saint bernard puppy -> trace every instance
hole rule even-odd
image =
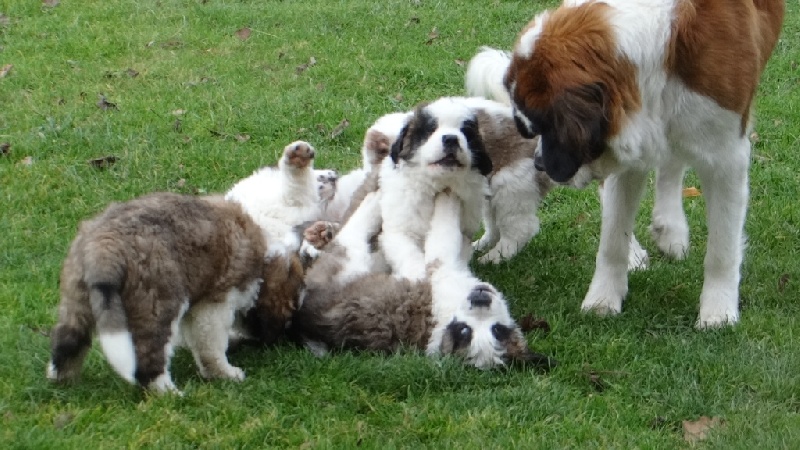
[[[329,233],[316,242],[322,247],[321,254],[308,271],[306,279],[308,290],[303,304],[293,319],[291,333],[319,357],[333,350],[354,350],[390,353],[406,348],[422,350],[432,357],[451,355],[462,358],[467,364],[480,368],[488,368],[523,362],[544,368],[551,368],[556,363],[545,356],[531,352],[519,328],[510,315],[503,295],[494,287],[475,278],[459,255],[463,244],[462,236],[456,230],[460,229],[461,200],[451,193],[437,194],[431,213],[431,221],[424,245],[424,258],[421,263],[428,274],[425,280],[398,279],[380,270],[380,252],[373,251],[371,243],[382,227],[379,192],[369,193],[351,218],[331,242]]]
[[[688,165],[695,170],[703,186],[707,206],[708,236],[704,275],[697,326],[704,329],[738,322],[739,282],[744,243],[743,228],[748,197],[751,114],[757,83],[779,36],[785,9],[783,0],[655,0],[644,2],[625,0],[586,1],[568,0],[556,9],[540,13],[519,34],[504,81],[515,109],[518,128],[523,136],[541,135],[536,163],[557,182],[581,186],[593,179],[605,179],[601,236],[594,275],[581,309],[602,314],[619,314],[627,289],[627,248],[640,198],[649,170],[658,169],[660,201],[654,215],[653,229],[659,248],[682,254],[688,247],[688,229],[681,199],[682,176]]]
[[[408,118],[391,148],[390,157],[383,160],[379,173],[380,200],[384,228],[378,240],[395,277],[420,280],[426,277],[423,250],[425,238],[429,229],[436,194],[448,188],[462,203],[459,233],[465,242],[458,256],[468,262],[472,255],[471,239],[480,227],[484,199],[488,191],[486,176],[492,172],[492,162],[483,144],[477,113],[460,99],[445,97],[431,103],[419,105]]]
[[[169,368],[174,346],[183,344],[190,349],[202,375],[207,378],[244,379],[244,371],[229,364],[226,354],[236,314],[255,309],[281,334],[296,308],[303,285],[304,272],[297,256],[269,255],[266,234],[238,204],[215,197],[197,197],[166,193],[156,193],[126,202],[113,204],[95,218],[83,222],[64,262],[60,282],[61,297],[58,322],[51,333],[52,357],[47,369],[47,377],[55,381],[70,381],[77,378],[92,342],[92,334],[96,330],[104,354],[115,371],[126,380],[159,392],[179,392],[172,381]]]

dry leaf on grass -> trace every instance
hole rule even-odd
[[[777,289],[779,293],[783,293],[787,284],[788,284],[790,278],[788,273],[784,273],[779,277],[777,285]]]
[[[348,119],[346,118],[345,118],[334,128],[330,134],[330,138],[333,139],[342,134],[347,127],[349,127],[350,123]]]
[[[550,327],[549,323],[545,320],[540,318],[536,318],[530,313],[521,318],[519,323],[520,329],[523,333],[527,333],[533,330],[541,330],[544,334],[548,334],[550,331]]]
[[[757,144],[759,141],[760,143],[760,135],[756,132],[752,132],[749,136],[749,138],[752,144]]]
[[[74,417],[73,413],[66,412],[68,413],[61,413],[56,416],[53,421],[53,424],[56,429],[61,429],[68,425],[73,421]]]
[[[456,65],[464,67],[462,66],[464,66],[466,62],[464,60],[460,59],[455,59],[454,61]]]
[[[102,157],[91,159],[87,161],[90,165],[98,169],[105,169],[110,167],[117,162],[118,158],[112,155],[108,155]]]
[[[701,196],[701,192],[695,187],[688,187],[683,189],[682,194],[683,198],[688,198]]]
[[[19,160],[18,165],[27,166],[31,166],[33,163],[34,162],[32,156],[27,156],[20,161]]]
[[[250,135],[241,133],[239,133],[235,135],[235,139],[239,142],[244,143],[242,142],[246,142],[250,140]]]
[[[6,27],[10,25],[10,18],[2,13],[0,13],[0,27]]]
[[[42,0],[42,2],[43,6],[50,7],[54,7],[59,5],[60,1],[61,0]]]
[[[99,94],[98,97],[99,98],[96,104],[99,108],[104,110],[113,109],[117,109],[117,105],[114,103],[108,101],[106,97],[102,94]]]
[[[251,35],[252,32],[250,28],[246,27],[243,27],[236,31],[235,34],[236,37],[243,41],[248,40]]]
[[[7,142],[2,142],[4,143],[0,143],[0,155],[5,156],[9,155],[11,151],[11,144]]]
[[[179,119],[175,119],[175,120],[173,124],[173,130],[177,132],[180,132],[182,129],[182,121]]]
[[[128,68],[125,73],[126,73],[126,75],[132,78],[136,78],[139,74],[139,72],[134,69],[130,68]]]
[[[315,65],[316,65],[317,61],[315,57],[311,56],[308,63],[299,65],[296,68],[297,75],[302,73],[306,70]]]
[[[11,64],[6,64],[0,68],[0,78],[4,78],[5,77],[9,74],[13,67],[13,65]]]
[[[171,112],[172,115],[178,116],[182,115],[186,113],[186,110],[182,109],[176,109]]]
[[[428,35],[428,40],[424,43],[427,45],[431,45],[434,41],[434,40],[438,39],[439,35],[438,29],[435,26]]]
[[[684,440],[689,443],[693,444],[706,439],[710,430],[724,425],[724,421],[718,417],[714,417],[710,418],[706,416],[701,416],[697,421],[690,421],[684,420],[682,423],[684,434]]]

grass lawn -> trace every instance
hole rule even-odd
[[[0,80],[0,143],[11,144],[0,158],[0,440],[2,448],[240,447],[245,448],[685,448],[682,423],[706,416],[722,419],[699,446],[713,448],[800,448],[800,203],[800,159],[797,155],[800,117],[800,4],[790,1],[782,36],[759,89],[747,232],[750,240],[742,271],[742,323],[731,329],[695,332],[706,234],[702,196],[684,199],[693,235],[688,260],[676,263],[661,257],[646,232],[653,195],[649,192],[637,221],[637,234],[651,255],[651,269],[633,274],[623,314],[606,320],[578,313],[592,274],[601,223],[596,190],[558,189],[548,197],[541,211],[542,231],[514,260],[496,267],[474,267],[478,275],[504,290],[518,319],[528,314],[547,319],[552,331],[527,335],[532,348],[556,357],[562,364],[547,376],[524,370],[481,372],[448,360],[432,360],[410,353],[390,357],[344,354],[321,360],[291,346],[240,350],[230,358],[249,375],[242,384],[202,381],[187,351],[179,351],[173,362],[174,380],[188,394],[184,398],[150,396],[115,375],[95,345],[76,386],[53,386],[43,377],[49,354],[48,331],[55,321],[59,269],[78,222],[112,202],[159,190],[189,193],[220,192],[261,165],[275,164],[284,145],[299,138],[310,141],[320,150],[316,165],[346,171],[357,165],[364,131],[377,117],[441,96],[462,94],[464,64],[482,44],[509,48],[519,30],[545,3],[527,1],[329,0],[63,0],[53,8],[34,0],[0,0],[0,67],[14,65]],[[111,168],[96,168],[87,160],[116,156]],[[703,189],[691,172],[685,184]],[[350,125],[339,134],[333,132],[346,118]]]

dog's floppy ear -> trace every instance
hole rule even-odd
[[[504,359],[507,365],[513,365],[520,364],[526,367],[532,367],[538,370],[548,371],[557,366],[557,361],[545,355],[531,351],[528,346],[524,336],[518,328],[511,331],[505,342],[507,350]]]
[[[409,123],[406,123],[401,130],[396,139],[392,145],[390,151],[390,156],[393,162],[393,163],[397,164],[399,160],[400,155],[403,151],[407,134],[409,129]]]
[[[490,157],[483,146],[482,144],[479,149],[473,148],[472,161],[472,169],[478,169],[481,174],[485,176],[489,175],[493,169],[493,165]]]
[[[556,98],[549,111],[552,124],[552,128],[542,136],[542,156],[546,172],[557,182],[564,182],[572,178],[581,166],[598,158],[605,150],[609,127],[608,99],[605,86],[601,83],[592,83],[569,89]]]

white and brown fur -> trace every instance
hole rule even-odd
[[[420,280],[425,278],[424,255],[424,243],[431,221],[434,199],[437,193],[449,188],[463,204],[459,225],[464,244],[458,256],[468,262],[472,254],[471,239],[480,228],[483,205],[488,189],[486,176],[492,172],[492,163],[483,143],[477,113],[459,99],[446,97],[417,107],[400,132],[391,149],[390,158],[384,159],[379,174],[381,212],[383,220],[383,230],[378,240],[395,277]]]
[[[425,255],[421,264],[428,269],[426,279],[413,281],[394,277],[375,268],[381,261],[370,245],[382,226],[379,192],[369,194],[331,243],[326,246],[308,272],[306,300],[292,321],[292,331],[317,355],[343,349],[389,353],[404,349],[424,350],[428,356],[454,355],[463,358],[467,364],[482,368],[500,366],[519,361],[547,367],[555,364],[548,358],[530,351],[520,330],[509,314],[505,299],[494,287],[475,278],[459,255],[464,240],[456,231],[460,228],[461,201],[452,194],[440,194],[436,199],[429,232],[425,241]]]
[[[539,164],[555,181],[581,187],[593,179],[604,179],[602,228],[594,275],[581,309],[602,314],[618,314],[628,290],[626,263],[627,244],[649,170],[657,170],[657,191],[652,230],[659,249],[681,259],[688,248],[688,228],[681,200],[682,177],[688,165],[694,169],[703,185],[709,231],[697,327],[704,328],[736,323],[739,319],[739,284],[744,245],[743,229],[748,198],[751,115],[756,86],[780,34],[785,8],[784,0],[655,0],[651,2],[568,0],[558,8],[538,14],[519,34],[504,82],[514,105],[521,134],[540,135]]]
[[[545,171],[535,168],[534,154],[538,143],[538,136],[528,140],[517,131],[510,99],[503,83],[506,70],[511,62],[511,53],[484,46],[470,59],[465,76],[465,87],[468,95],[497,101],[507,106],[507,110],[498,111],[495,121],[495,142],[487,145],[487,150],[493,159],[494,171],[490,178],[492,197],[488,205],[488,213],[484,218],[485,235],[476,244],[476,250],[486,249],[491,241],[498,240],[495,247],[480,258],[480,262],[498,262],[509,258],[539,232],[540,224],[536,212],[543,198],[556,183],[552,181]],[[635,235],[631,234],[628,270],[645,269],[650,261],[648,255],[637,240]],[[485,133],[493,127],[481,126]],[[599,187],[599,194],[602,201],[602,182]],[[496,223],[497,232],[492,232],[492,225]],[[536,182],[530,183],[532,177]]]
[[[155,193],[122,203],[114,203],[96,217],[81,224],[63,266],[60,282],[61,299],[58,310],[59,321],[51,333],[52,357],[47,369],[47,377],[58,382],[77,379],[96,330],[103,351],[114,370],[126,380],[159,392],[178,391],[168,371],[175,345],[182,344],[190,349],[203,377],[242,380],[245,372],[229,363],[226,354],[235,313],[253,310],[280,334],[295,310],[303,283],[303,271],[297,256],[266,256],[268,244],[264,231],[236,204],[217,197],[196,197],[167,193]]]

